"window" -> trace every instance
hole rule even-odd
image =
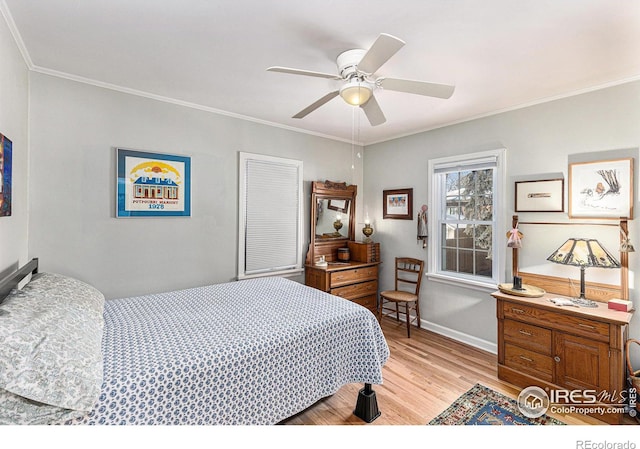
[[[497,150],[468,155],[443,158],[429,161],[429,179],[431,206],[429,210],[431,242],[429,252],[430,267],[429,276],[434,278],[457,283],[463,282],[473,286],[495,288],[504,271],[505,238],[501,238],[503,228],[504,202],[503,196],[505,175],[504,170],[504,150]]]
[[[295,274],[303,271],[302,245],[303,213],[302,162],[300,161],[240,152],[239,176],[239,228],[238,279],[261,276]]]

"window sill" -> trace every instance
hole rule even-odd
[[[470,289],[487,293],[493,293],[498,287],[493,281],[489,282],[485,282],[474,280],[455,277],[437,273],[426,273],[425,276],[430,280],[436,282],[463,288]]]
[[[299,268],[294,269],[278,271],[269,271],[260,273],[250,274],[242,274],[237,276],[235,280],[241,280],[257,278],[264,277],[270,277],[274,276],[283,277],[291,277],[299,275],[303,273],[305,269]]]

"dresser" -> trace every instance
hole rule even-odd
[[[378,286],[378,266],[380,262],[363,262],[352,261],[343,263],[330,263],[325,268],[310,264],[305,266],[305,281],[306,285],[344,298],[366,307],[376,315]]]
[[[523,388],[535,385],[546,389],[561,390],[595,390],[604,405],[620,403],[620,394],[626,390],[624,348],[632,313],[610,310],[604,302],[594,308],[558,307],[549,300],[560,295],[549,294],[536,298],[514,296],[499,291],[492,294],[497,300],[498,338],[498,378]],[[618,423],[622,418],[622,412],[593,415],[603,421]]]

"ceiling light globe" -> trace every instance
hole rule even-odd
[[[356,80],[352,80],[340,89],[340,95],[349,105],[358,106],[365,104],[372,96],[372,89],[367,83]]]

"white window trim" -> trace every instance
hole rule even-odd
[[[294,276],[304,272],[303,243],[303,233],[304,211],[303,199],[304,195],[303,190],[303,162],[298,160],[289,159],[271,156],[243,152],[239,152],[239,195],[238,199],[239,209],[238,238],[238,280],[261,277],[274,276]],[[247,274],[245,270],[246,264],[246,221],[247,217],[245,200],[246,196],[246,161],[253,160],[269,161],[291,165],[296,167],[298,171],[297,187],[298,191],[298,218],[296,256],[296,263],[295,267],[283,270],[275,269],[268,271],[252,274]],[[277,251],[277,248],[272,248],[273,251]]]
[[[431,206],[428,210],[428,225],[431,242],[428,251],[428,268],[426,275],[429,279],[447,284],[483,291],[493,291],[497,288],[497,284],[503,281],[505,275],[506,243],[506,238],[501,238],[504,233],[500,232],[505,229],[506,193],[506,148],[461,155],[452,156],[428,160],[428,177],[429,199]],[[466,276],[462,273],[457,275],[439,270],[440,246],[440,232],[437,215],[442,193],[439,185],[436,181],[435,168],[444,165],[452,165],[489,158],[496,158],[497,164],[495,171],[498,177],[494,194],[494,201],[497,206],[495,210],[495,226],[492,245],[494,261],[493,278],[482,282],[478,277]]]

